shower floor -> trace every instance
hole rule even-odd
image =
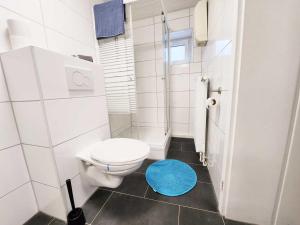
[[[146,160],[140,169],[134,173],[126,177],[120,187],[116,189],[99,188],[83,206],[87,222],[92,225],[243,225],[245,224],[224,219],[218,212],[216,199],[207,168],[200,165],[193,141],[192,139],[184,139],[172,138],[167,158],[176,159],[186,162],[196,171],[198,179],[196,187],[189,192],[181,196],[175,197],[167,197],[154,192],[148,185],[145,179],[145,172],[147,168],[154,160]],[[28,225],[65,225],[65,223],[41,213],[39,213],[25,224]]]

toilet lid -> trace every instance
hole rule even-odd
[[[150,151],[149,145],[141,141],[132,139],[122,138],[115,138],[111,139],[99,142],[92,146],[91,147],[90,155],[92,159],[102,163],[113,165],[121,165],[147,157]]]

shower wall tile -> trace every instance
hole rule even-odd
[[[145,18],[147,19],[137,20],[133,21],[133,29],[140,28],[138,27],[143,27],[151,25],[155,24],[154,23],[154,19],[152,18]]]
[[[173,12],[168,13],[168,20],[173,20],[178,19],[184,17],[188,17],[190,16],[190,12],[189,8],[181,10],[180,10]]]
[[[44,112],[43,110],[42,103],[38,101],[33,101],[29,102],[13,102],[14,111],[16,118],[22,143],[40,146],[48,147],[50,146],[46,123],[45,122]]]
[[[18,145],[13,147],[5,149],[0,151],[0,178],[1,182],[0,191],[0,199],[5,195],[11,191],[26,183],[30,181],[29,175],[26,166],[25,160],[23,156],[22,150],[20,145]]]
[[[156,76],[155,67],[155,61],[153,60],[149,61],[137,62],[135,64],[135,72],[137,77],[141,77]]]
[[[91,130],[95,129],[108,123],[108,117],[106,103],[106,99],[103,95],[98,97],[77,98],[67,99],[49,100],[45,101],[45,108],[48,121],[49,125],[50,133],[53,145],[56,145],[60,143],[75,137]]]
[[[174,64],[176,65],[171,65],[170,68],[170,74],[174,75],[179,74],[187,74],[189,73],[190,65],[188,64]]]
[[[184,123],[173,123],[171,124],[172,130],[172,135],[177,136],[185,137],[188,136],[189,129],[189,125]]]
[[[184,123],[188,124],[189,122],[189,108],[171,108],[171,122],[174,123]]]
[[[157,97],[156,93],[138,93],[137,96],[137,106],[142,108],[145,107],[151,107],[156,108],[157,106]]]
[[[161,43],[163,40],[163,28],[162,23],[156,23],[155,26],[155,31],[154,29],[155,34],[155,38],[154,39],[155,43]]]
[[[133,30],[134,44],[137,45],[151,43],[155,42],[154,41],[154,25],[149,25],[151,26],[140,27],[142,28],[137,28]]]
[[[29,181],[28,183],[13,191],[9,194],[0,199],[0,210],[1,224],[17,225],[22,224],[23,224],[28,220],[35,214],[39,211],[38,210],[35,200],[34,192],[33,191],[32,186]],[[17,214],[15,213],[18,212]]]
[[[144,78],[137,78],[136,83],[136,85],[137,93],[150,92],[156,92],[156,77],[148,77]]]
[[[170,106],[173,107],[184,107],[188,108],[189,106],[189,91],[186,91],[182,92],[170,92]]]
[[[168,20],[168,22],[169,28],[171,32],[176,31],[187,29],[188,29],[191,27],[189,26],[190,22],[189,17],[185,17],[181,18],[172,20]]]
[[[134,49],[134,53],[135,61],[137,62],[149,60],[155,60],[155,48],[153,43],[149,43],[149,45],[143,45],[135,46]]]
[[[15,121],[13,116],[13,112],[11,107],[11,103],[7,102],[4,102],[0,103],[0,129],[0,150],[9,147],[20,143],[20,142],[17,131]]]
[[[23,145],[23,148],[30,175],[32,180],[41,183],[55,187],[59,187],[56,170],[56,166],[54,162],[53,157],[52,150],[48,148],[28,145]]]
[[[60,189],[46,185],[35,182],[33,182],[33,187],[39,207],[39,210],[49,215],[55,215],[56,218],[67,221],[66,220],[66,209],[62,198]]]
[[[189,91],[190,87],[189,86],[189,74],[181,74],[179,75],[173,75],[169,76],[170,80],[170,91]]]

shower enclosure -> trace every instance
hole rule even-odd
[[[127,53],[132,51],[133,55],[133,62],[127,62],[127,67],[134,70],[133,75],[129,79],[135,81],[134,96],[136,100],[136,104],[127,112],[109,112],[111,131],[112,137],[118,137],[133,138],[141,140],[149,144],[151,148],[151,152],[149,158],[156,159],[164,159],[170,142],[170,132],[169,87],[169,80],[168,76],[169,68],[169,32],[166,20],[166,13],[160,0],[146,0],[144,1],[137,1],[126,5],[127,14],[126,31],[125,38],[132,41],[132,49],[127,48]],[[117,96],[113,96],[113,99],[108,98],[108,106],[110,101],[114,103],[119,101]],[[128,89],[130,93],[131,88]]]

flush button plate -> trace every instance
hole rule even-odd
[[[82,68],[71,66],[66,65],[65,68],[67,81],[69,89],[69,90],[73,91],[78,90],[94,90],[94,79],[92,71],[90,69]]]

